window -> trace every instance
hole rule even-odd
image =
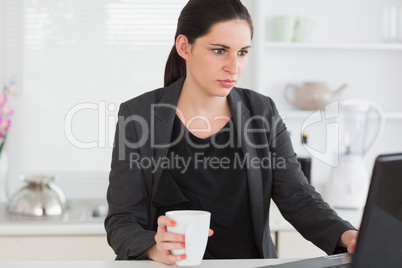
[[[10,162],[9,173],[11,185],[18,183],[18,174],[43,172],[59,174],[63,171],[92,172],[109,171],[115,124],[114,120],[119,104],[144,92],[163,86],[164,67],[169,53],[174,43],[174,37],[178,15],[188,0],[5,0],[6,26],[6,69],[8,74],[16,74],[21,91],[16,104],[13,124],[7,146]],[[71,122],[72,132],[80,142],[97,144],[93,149],[82,149],[70,143],[65,134],[65,118],[72,108],[80,104],[89,104],[89,108],[81,110],[75,114]],[[94,180],[102,180],[105,184],[99,192],[103,195],[107,181],[104,177],[92,176]],[[89,189],[94,190],[99,184],[88,182]],[[72,176],[71,180],[82,180],[83,176]],[[64,185],[63,189],[68,192],[68,186]]]

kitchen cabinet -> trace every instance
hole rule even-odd
[[[106,236],[103,225],[103,220],[97,220],[81,222],[17,222],[3,220],[3,222],[0,221],[0,260],[114,260],[115,256],[113,251],[107,243]],[[303,258],[321,256],[325,254],[311,243],[307,241],[300,235],[296,231],[282,216],[273,202],[270,209],[270,218],[271,236],[278,250],[278,254],[280,258]],[[354,226],[358,227],[360,222],[362,211],[346,210],[337,210],[336,212],[343,218],[351,222]]]
[[[281,231],[278,236],[277,243],[276,248],[277,246],[278,258],[290,259],[297,258],[311,258],[315,257],[326,256],[327,254],[319,248],[310,242],[305,239],[296,231]]]
[[[113,251],[106,242],[106,235],[58,235],[46,236],[43,235],[39,236],[0,236],[0,260],[114,260],[115,256]]]
[[[113,251],[107,243],[106,234],[104,226],[104,215],[105,201],[102,199],[73,199],[68,202],[69,206],[67,211],[63,214],[59,216],[39,217],[19,215],[9,213],[6,208],[6,204],[0,204],[0,260],[115,260],[115,255]]]
[[[290,259],[297,258],[310,258],[322,256],[326,255],[326,253],[304,238],[296,231],[292,225],[283,218],[276,205],[271,201],[270,214],[270,220],[271,236],[274,242],[277,252],[278,258],[286,258]],[[345,217],[355,217],[356,215],[349,214]]]

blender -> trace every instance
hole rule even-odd
[[[339,101],[339,115],[337,120],[339,128],[339,154],[334,157],[338,157],[338,165],[332,168],[327,190],[327,201],[333,208],[360,209],[364,206],[367,196],[369,184],[369,176],[365,163],[365,159],[378,141],[382,133],[385,124],[383,111],[379,106],[369,101],[353,99]],[[374,132],[369,139],[369,134]]]

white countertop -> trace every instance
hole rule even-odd
[[[105,235],[104,222],[104,217],[91,217],[91,210],[100,204],[104,206],[104,201],[96,200],[75,200],[70,203],[70,211],[62,216],[51,219],[43,219],[36,217],[27,217],[16,215],[12,215],[7,212],[4,204],[0,205],[0,236],[46,235]],[[272,202],[270,217],[270,227],[272,232],[285,231],[294,231],[294,227],[282,217],[277,207]],[[351,222],[355,227],[359,227],[362,214],[362,210],[336,210],[341,217]]]
[[[106,201],[97,199],[70,200],[68,206],[68,210],[63,215],[57,216],[42,217],[17,215],[9,213],[5,204],[0,204],[0,236],[46,235],[104,235],[106,234],[103,223],[104,221],[104,216],[96,217],[93,216],[93,210],[99,208],[104,209],[106,205]]]
[[[167,265],[151,261],[0,261],[0,267],[5,268],[24,268],[28,267],[33,268],[69,268],[73,267],[80,268],[130,268],[134,267],[143,268],[175,268],[180,266],[174,265]],[[243,259],[241,260],[203,260],[201,265],[194,267],[201,268],[209,268],[213,267],[226,268],[249,268],[284,263],[288,262],[293,260],[277,259]]]

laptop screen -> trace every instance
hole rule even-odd
[[[402,265],[402,154],[396,154],[394,155],[386,155],[378,157],[373,172],[372,179],[361,228],[352,267],[395,267],[396,264]]]

